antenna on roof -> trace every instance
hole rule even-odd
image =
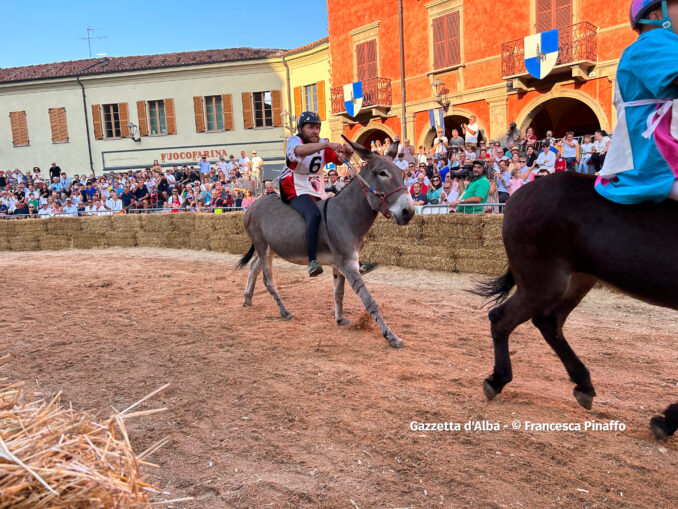
[[[103,36],[92,36],[92,34],[96,29],[89,27],[86,28],[87,33],[87,37],[80,37],[81,40],[87,40],[88,44],[89,52],[89,56],[90,60],[92,58],[91,47],[91,40],[96,39],[104,39],[107,37]]]

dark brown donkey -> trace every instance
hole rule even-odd
[[[562,173],[541,178],[521,188],[508,202],[505,211],[502,234],[509,263],[506,274],[483,285],[477,290],[478,294],[492,299],[496,306],[489,313],[495,358],[494,372],[483,383],[485,395],[491,400],[513,379],[508,344],[509,335],[516,327],[530,319],[561,360],[575,385],[574,394],[579,404],[590,410],[595,394],[588,370],[563,337],[562,328],[568,316],[598,280],[611,284],[631,296],[652,304],[678,310],[678,202],[668,200],[660,204],[648,204],[629,206],[617,205],[599,196],[594,190],[594,177]],[[666,439],[678,429],[678,403],[669,406],[662,416],[653,417],[650,425],[657,439]],[[509,297],[509,292],[515,285],[517,291]]]

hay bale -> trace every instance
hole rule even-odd
[[[167,247],[167,234],[154,232],[138,231],[136,234],[136,247],[142,247],[165,248]]]
[[[456,263],[458,271],[464,273],[475,273],[494,276],[503,274],[506,269],[506,264],[505,260],[478,259],[479,258],[457,258]]]
[[[399,265],[404,268],[437,271],[445,271],[452,272],[456,270],[456,260],[452,257],[447,257],[443,258],[439,257],[433,257],[419,256],[411,254],[403,254],[399,261]]]
[[[7,251],[11,250],[11,245],[10,247],[9,239],[0,237],[0,251]]]
[[[112,231],[121,232],[133,232],[135,233],[141,229],[143,219],[141,214],[118,214],[111,216],[111,227]]]
[[[112,216],[108,215],[104,216],[95,216],[79,218],[81,231],[88,234],[100,234],[102,235],[107,232],[112,230]]]
[[[395,246],[387,242],[370,242],[365,245],[361,251],[360,256],[361,261],[366,262],[378,262],[385,265],[399,266],[402,253],[398,246]]]
[[[172,219],[172,230],[177,232],[181,232],[185,234],[195,230],[196,213],[179,212],[175,213],[169,214]]]
[[[136,247],[137,243],[136,238],[136,232],[119,232],[113,231],[111,232],[106,232],[104,235],[108,247]]]
[[[241,235],[232,235],[228,236],[228,243],[226,246],[226,251],[233,254],[243,254],[247,252],[252,244],[251,240],[248,235],[245,234]]]
[[[166,236],[166,244],[164,247],[175,249],[186,249],[190,248],[190,240],[188,236],[183,232],[177,231],[169,231]]]
[[[476,249],[458,248],[454,250],[455,256],[459,258],[472,259],[470,258],[489,260],[499,260],[503,263],[506,263],[507,259],[506,254],[503,247],[495,248],[490,248],[484,247],[480,249]]]
[[[40,249],[45,251],[67,249],[71,247],[71,236],[66,234],[47,234],[41,236],[39,240]]]
[[[82,231],[72,236],[72,248],[83,249],[102,248],[107,247],[107,241],[104,233],[87,233]]]
[[[146,232],[155,233],[167,233],[173,230],[173,222],[170,214],[144,214],[141,223],[141,229]]]
[[[9,246],[12,251],[36,251],[40,250],[40,244],[38,236],[28,237],[22,236],[24,237],[17,237],[9,239]]]
[[[215,214],[215,229],[216,231],[231,235],[241,235],[246,233],[243,222],[243,213],[239,212],[231,212],[233,213]]]
[[[53,217],[46,220],[47,230],[51,234],[71,234],[74,232],[79,232],[81,229],[81,219],[76,217]]]
[[[156,442],[144,453],[136,454],[131,446],[125,425],[126,419],[134,416],[125,411],[113,415],[101,424],[96,423],[94,415],[73,410],[72,406],[61,406],[59,394],[52,401],[40,399],[35,395],[23,396],[19,389],[24,383],[17,383],[0,388],[0,428],[2,432],[3,450],[0,459],[0,507],[23,509],[38,507],[64,508],[69,507],[150,507],[150,496],[161,491],[146,482],[146,477],[141,467],[143,459],[164,445],[165,441]],[[137,415],[156,413],[161,409],[138,411]]]
[[[30,238],[36,238],[47,232],[47,225],[48,219],[24,219],[20,220],[14,220],[15,226],[15,235],[19,237]]]
[[[6,220],[2,219],[4,220],[0,220],[0,238],[14,236],[16,233],[16,220]]]

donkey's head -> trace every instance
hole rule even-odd
[[[368,203],[373,210],[384,213],[387,217],[392,216],[398,225],[406,225],[411,220],[415,213],[412,198],[403,182],[402,170],[393,163],[398,151],[398,142],[394,142],[390,147],[386,156],[382,156],[344,138],[351,146],[356,154],[368,164],[360,172],[360,177],[366,181],[370,188],[358,179],[365,192]]]

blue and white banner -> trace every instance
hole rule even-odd
[[[524,50],[525,66],[530,75],[538,79],[542,79],[549,74],[555,65],[558,57],[559,45],[558,29],[552,30],[528,36],[524,38]]]
[[[343,85],[344,97],[344,102],[346,110],[349,116],[354,117],[358,114],[362,107],[363,97],[362,86],[362,82],[358,81],[350,84]]]
[[[428,110],[431,128],[435,129],[440,128],[444,128],[444,113],[445,113],[443,109],[439,108],[440,109],[432,109]]]

